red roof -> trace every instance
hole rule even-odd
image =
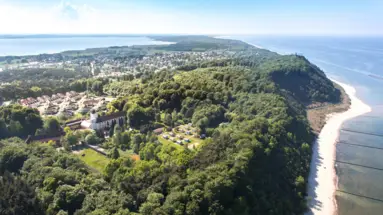
[[[158,128],[154,130],[152,131],[157,134],[162,133],[164,128]]]

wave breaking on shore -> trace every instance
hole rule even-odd
[[[370,112],[371,108],[356,97],[356,91],[354,87],[334,80],[331,80],[341,86],[349,97],[351,101],[350,107],[347,111],[340,113],[329,114],[325,124],[313,145],[313,151],[308,182],[308,212],[304,213],[307,215],[332,215],[337,214],[337,205],[335,197],[335,192],[337,189],[338,180],[335,169],[334,162],[336,155],[336,145],[339,135],[339,131],[342,125],[345,121],[366,113]]]

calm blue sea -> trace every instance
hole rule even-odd
[[[337,195],[338,211],[339,215],[383,214],[383,136],[376,136],[371,134],[383,134],[383,38],[371,37],[362,38],[358,37],[291,37],[272,36],[264,37],[244,36],[235,38],[283,54],[297,53],[305,56],[311,61],[320,67],[329,77],[355,87],[359,98],[372,107],[372,112],[345,122],[342,126],[343,129],[362,132],[358,133],[347,131],[341,131],[339,139],[341,143],[337,145],[336,167],[339,180]]]
[[[150,39],[146,37],[127,37],[117,36],[99,37],[84,36],[82,37],[52,37],[48,38],[44,37],[40,38],[29,38],[31,37],[22,38],[8,39],[0,38],[0,56],[15,55],[32,55],[46,53],[56,53],[69,50],[82,50],[88,48],[94,48],[114,46],[148,45],[160,44],[164,44],[163,42],[155,41]]]

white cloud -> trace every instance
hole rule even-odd
[[[0,34],[18,34],[22,33],[33,34],[58,33],[149,33],[158,32],[158,33],[170,31],[171,33],[173,16],[172,14],[160,14],[151,11],[125,8],[126,9],[107,10],[97,9],[85,4],[83,5],[75,5],[64,1],[55,6],[42,8],[40,7],[25,7],[8,4],[0,4]]]
[[[206,14],[190,13],[183,11],[166,11],[158,9],[142,8],[127,4],[120,8],[110,8],[106,9],[93,7],[85,4],[81,5],[72,4],[67,1],[63,1],[58,4],[50,7],[38,7],[24,6],[0,3],[0,34],[39,34],[62,33],[74,33],[79,34],[104,33],[108,34],[119,33],[132,33],[141,34],[158,33],[209,34],[229,33],[231,30],[238,31],[240,26],[236,20],[231,20],[227,17],[223,18],[214,14]]]
[[[57,9],[59,13],[64,20],[66,19],[73,20],[77,20],[79,17],[79,8],[75,6],[70,4],[69,2],[63,2],[57,6]]]

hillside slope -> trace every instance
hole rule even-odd
[[[282,89],[288,92],[303,104],[308,104],[316,102],[327,102],[336,103],[340,102],[340,91],[334,87],[334,85],[319,68],[312,64],[302,56],[292,55],[278,57],[272,60],[268,61],[261,65],[261,69],[267,72],[275,83]]]

